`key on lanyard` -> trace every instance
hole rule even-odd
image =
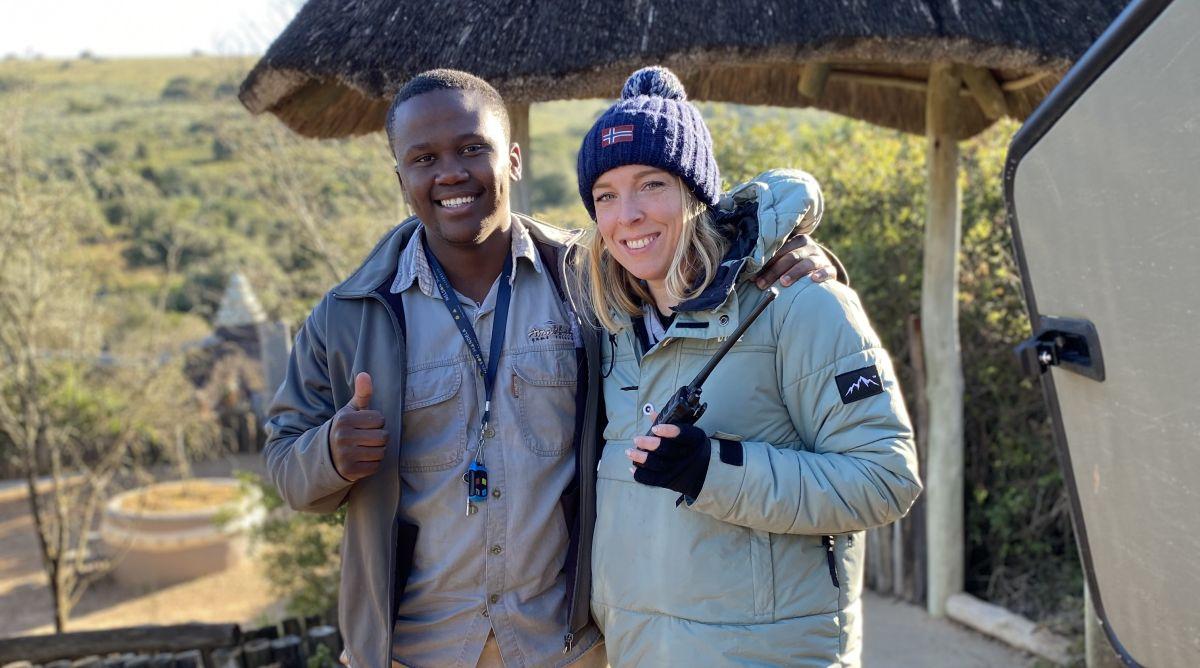
[[[468,470],[464,475],[464,481],[468,484],[467,516],[471,515],[476,509],[473,503],[486,501],[488,492],[487,469],[480,461],[473,459],[470,464]]]

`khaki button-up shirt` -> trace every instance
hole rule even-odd
[[[566,583],[563,567],[568,545],[567,525],[558,500],[574,478],[573,437],[577,367],[574,321],[560,297],[528,233],[517,219],[512,220],[513,287],[504,345],[492,398],[490,425],[494,435],[480,439],[485,382],[437,289],[423,250],[424,230],[414,235],[401,255],[392,292],[401,294],[407,320],[407,379],[399,464],[402,484],[401,518],[420,526],[413,566],[395,624],[393,657],[408,666],[475,666],[490,632],[494,635],[507,666],[563,665],[595,643],[595,637],[580,638],[569,656],[562,653],[567,618]],[[487,359],[498,291],[495,283],[481,304],[457,295]],[[466,515],[467,487],[462,477],[482,446],[490,496],[470,515]]]

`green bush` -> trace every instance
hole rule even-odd
[[[218,162],[223,161],[227,161],[233,158],[234,154],[234,149],[226,142],[219,137],[214,137],[211,142],[212,160]]]
[[[189,76],[177,76],[170,79],[161,91],[160,96],[162,100],[181,101],[197,100],[209,96],[210,86]]]
[[[285,599],[288,613],[297,616],[326,615],[336,606],[340,574],[340,555],[342,528],[345,520],[345,506],[331,514],[295,513],[286,508],[273,483],[253,473],[240,471],[235,474],[245,487],[258,489],[268,518],[252,532],[253,545],[261,550],[257,557],[262,571],[275,594]]]
[[[67,101],[66,113],[72,115],[77,115],[90,114],[98,111],[103,108],[103,104],[98,101],[73,98]]]
[[[31,87],[31,82],[25,79],[12,76],[0,76],[0,94],[3,94],[29,88]]]

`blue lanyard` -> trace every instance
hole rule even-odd
[[[507,256],[501,273],[488,359],[485,363],[477,336],[458,299],[441,265],[425,243],[424,248],[427,261],[431,269],[440,294],[475,361],[480,375],[484,378],[485,399],[480,436],[480,443],[477,449],[476,462],[482,462],[484,434],[488,429],[490,417],[490,406],[502,348],[505,338],[508,312],[511,299],[512,286],[510,280],[513,269],[511,251]]]

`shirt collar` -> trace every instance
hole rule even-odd
[[[431,298],[435,298],[437,291],[432,272],[424,252],[424,225],[414,233],[400,255],[395,279],[390,288],[391,293],[398,294],[409,288],[415,281],[422,293]],[[521,264],[520,259],[526,260],[538,273],[542,273],[542,262],[531,235],[519,219],[512,216],[511,223],[511,251],[514,261],[514,268]],[[515,268],[509,284],[515,281],[517,270]]]

